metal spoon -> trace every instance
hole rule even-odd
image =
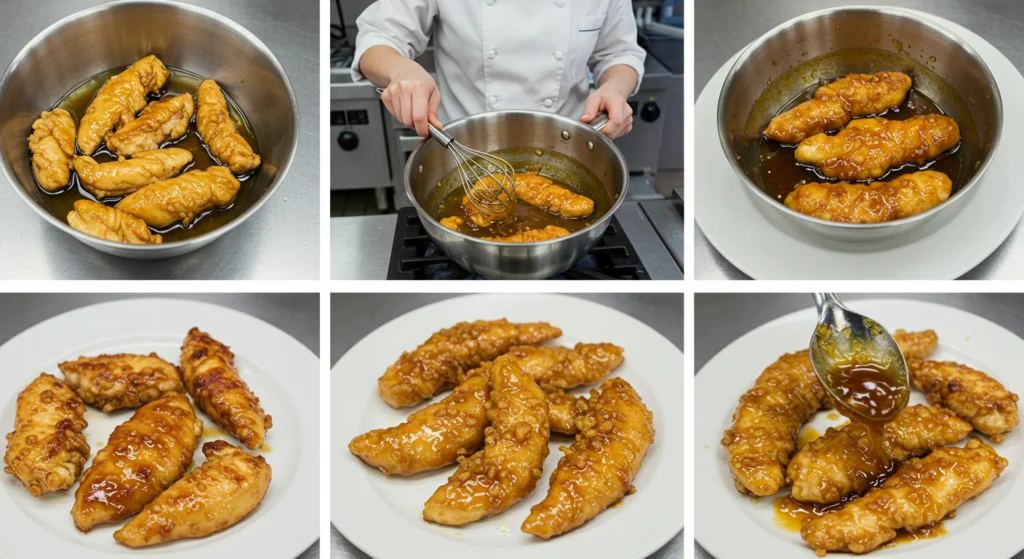
[[[910,394],[907,363],[898,344],[888,331],[875,321],[845,307],[833,293],[817,293],[813,296],[818,309],[818,323],[810,342],[810,358],[816,374],[831,396],[851,411],[867,419],[878,422],[891,420],[906,406]],[[862,366],[869,375],[856,380],[856,386],[851,390],[850,379],[843,370],[853,366]]]

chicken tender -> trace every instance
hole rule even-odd
[[[879,223],[901,219],[922,213],[946,201],[951,194],[952,183],[945,173],[933,171],[923,171],[901,176],[889,182],[875,182],[870,184],[836,183],[811,183],[803,184],[787,195],[784,204],[795,211],[820,219],[844,223]]]
[[[118,542],[133,548],[149,546],[180,539],[204,537],[225,530],[241,521],[260,505],[270,485],[272,476],[271,468],[263,457],[252,456],[222,440],[204,443],[202,450],[207,459],[205,463],[172,485],[144,508],[142,512],[113,534]]]
[[[987,435],[995,442],[1002,442],[1006,434],[1019,424],[1018,395],[1008,391],[1002,384],[984,373],[958,363],[930,361],[908,361],[910,380],[915,387],[926,392],[929,403],[947,408],[972,424],[979,431]]]
[[[105,240],[130,244],[162,244],[162,236],[151,232],[144,221],[124,211],[85,199],[79,199],[74,204],[74,210],[70,212],[67,217],[68,224],[73,228],[83,233]]]
[[[911,78],[905,74],[894,72],[881,72],[874,74],[852,74],[821,87],[814,93],[814,98],[773,118],[765,133],[766,137],[784,144],[796,144],[811,136],[842,127],[853,118],[881,113],[902,104],[912,85]]]
[[[477,198],[482,201],[491,201],[493,203],[483,206],[491,211],[485,212],[470,200],[469,196],[462,196],[461,207],[466,217],[478,227],[483,228],[497,222],[503,222],[516,216],[516,201],[512,201],[507,191],[501,190],[503,184],[497,181],[505,181],[505,175],[498,173],[493,178],[486,176],[481,180],[474,183],[472,188],[476,193]],[[508,188],[507,183],[504,188]]]
[[[824,504],[837,503],[851,493],[862,494],[878,479],[899,463],[925,454],[933,449],[962,441],[974,430],[971,424],[957,417],[953,412],[936,406],[914,405],[903,409],[895,419],[884,426],[884,441],[877,452],[873,449],[867,427],[858,422],[851,422],[840,428],[829,428],[824,435],[811,442],[794,456],[788,466],[787,477],[791,484],[791,496],[798,501]]]
[[[571,447],[562,449],[564,453],[550,479],[550,487],[545,499],[533,507],[521,527],[522,531],[547,539],[566,533],[582,525],[631,492],[632,484],[655,437],[652,414],[630,384],[620,377],[604,381],[599,391],[591,390],[590,408],[586,415],[578,421],[579,431]]]
[[[567,218],[582,218],[593,214],[595,207],[594,200],[553,183],[550,179],[533,173],[516,174],[515,181],[516,192],[519,199],[556,215]]]
[[[108,139],[113,132],[123,127],[136,118],[136,114],[147,105],[146,94],[157,94],[163,86],[171,74],[157,57],[150,55],[136,62],[123,72],[109,79],[99,90],[83,116],[79,125],[78,146],[83,154],[92,155],[101,144]]]
[[[32,125],[33,131],[28,140],[29,148],[32,154],[32,169],[37,181],[42,188],[48,191],[57,191],[69,185],[71,176],[72,159],[75,153],[75,121],[65,109],[55,109],[51,112],[43,111],[38,119]]]
[[[181,138],[185,135],[194,111],[194,104],[191,94],[186,93],[178,96],[169,97],[149,103],[142,111],[139,117],[125,125],[106,140],[107,147],[118,156],[131,157],[138,153],[158,150],[164,142]]]
[[[155,352],[148,355],[126,354],[109,354],[92,357],[81,357],[73,361],[62,362],[58,366],[65,377],[65,381],[85,403],[109,413],[118,409],[139,407],[172,392],[184,393],[184,388],[179,370],[176,366],[162,359]]]
[[[156,182],[140,189],[121,200],[116,207],[143,220],[151,227],[164,228],[180,221],[187,226],[197,215],[208,209],[225,206],[231,203],[240,188],[240,183],[227,168],[218,166],[202,170],[192,170],[177,177]]]
[[[567,236],[571,233],[567,229],[557,226],[549,225],[541,229],[528,229],[509,236],[501,237],[482,237],[482,240],[509,243],[527,243],[547,241]]]
[[[547,393],[550,428],[551,432],[570,435],[574,435],[579,432],[577,424],[578,419],[584,417],[589,409],[590,401],[586,396],[576,396],[568,393]]]
[[[507,354],[515,358],[518,366],[535,380],[541,388],[547,392],[569,389],[579,386],[598,382],[606,377],[624,361],[623,348],[610,343],[578,343],[572,348],[561,346],[519,346],[511,348]]]
[[[187,397],[178,393],[171,393],[139,408],[129,420],[115,428],[104,447],[99,450],[91,466],[85,472],[75,495],[75,502],[71,512],[76,526],[80,531],[87,532],[101,523],[114,523],[137,513],[183,475],[191,461],[203,427],[202,420],[197,418]]]
[[[145,186],[177,176],[188,165],[193,161],[192,153],[187,150],[178,148],[168,148],[135,153],[131,159],[99,163],[89,156],[79,156],[74,159],[74,166],[83,187],[99,199],[123,196],[132,193]]]
[[[960,140],[959,128],[954,120],[942,115],[932,114],[912,117],[903,121],[880,118],[859,119],[852,122],[835,136],[819,134],[802,141],[793,154],[798,162],[815,166],[826,177],[844,180],[864,180],[882,177],[891,169],[896,169],[908,164],[923,166],[959,144]]]
[[[422,517],[428,521],[446,525],[461,526],[502,512],[532,493],[542,474],[543,463],[548,454],[549,429],[548,410],[544,392],[531,377],[520,369],[511,355],[497,358],[491,370],[491,407],[486,411],[490,425],[485,431],[484,449],[468,458],[461,456],[459,467],[444,486],[438,488],[425,504]]]
[[[261,162],[260,156],[254,153],[253,149],[238,132],[230,117],[225,98],[218,84],[213,80],[207,79],[200,83],[197,93],[198,107],[196,118],[197,130],[213,156],[235,174],[240,175],[248,172],[259,166]]]
[[[466,222],[461,217],[455,216],[450,216],[441,219],[439,223],[443,226],[450,229],[454,231],[459,231],[460,226]]]
[[[4,472],[19,479],[32,496],[38,497],[44,494],[72,487],[76,481],[90,455],[90,448],[83,433],[87,423],[84,417],[86,409],[82,400],[63,383],[49,374],[42,373],[19,393],[16,405],[14,430],[6,436],[6,451],[4,457]]]
[[[906,359],[924,360],[933,353],[938,344],[938,337],[936,332],[930,329],[918,332],[908,332],[898,328],[893,335]]]
[[[851,551],[855,553],[867,553],[895,538],[899,529],[915,530],[939,522],[965,502],[987,490],[1008,464],[1007,460],[999,456],[993,448],[972,437],[964,448],[949,447],[937,449],[924,458],[914,458],[900,466],[881,486],[854,500],[841,509],[805,523],[801,531],[802,538],[821,555],[826,551]]]
[[[234,365],[234,355],[228,347],[196,328],[191,328],[183,343],[180,358],[186,389],[200,409],[244,444],[252,451],[263,446],[267,431],[272,427],[272,416],[265,414],[259,400],[241,377]]]
[[[463,322],[437,332],[412,352],[406,352],[378,379],[379,392],[383,400],[395,408],[413,406],[424,400],[433,396],[445,388],[456,384],[464,373],[504,354],[513,346],[537,344],[561,336],[561,330],[546,323],[511,323],[504,319],[492,321]]]

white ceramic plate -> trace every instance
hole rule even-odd
[[[987,171],[963,208],[949,219],[940,215],[909,234],[915,239],[899,246],[864,243],[831,244],[826,239],[810,236],[777,214],[770,219],[756,207],[747,188],[731,167],[718,141],[717,106],[723,83],[738,54],[721,68],[702,91],[694,112],[696,136],[707,140],[696,144],[695,159],[701,162],[697,169],[695,197],[697,223],[711,244],[736,267],[754,279],[954,279],[969,271],[995,250],[1015,228],[1024,212],[1024,189],[1019,188],[1018,155],[1023,149],[1020,135],[1013,133],[1024,120],[1024,106],[1014,101],[1024,96],[1024,79],[1009,60],[988,42],[960,25],[928,14],[913,12],[923,19],[930,19],[952,31],[975,49],[996,78],[1003,99],[1004,121],[1000,145]]]
[[[236,367],[274,421],[266,440],[269,450],[261,453],[272,467],[272,482],[262,503],[249,517],[225,531],[204,538],[181,540],[147,548],[131,549],[116,542],[111,535],[125,523],[105,524],[84,535],[76,529],[70,515],[77,483],[73,488],[34,499],[12,475],[0,474],[0,524],[3,528],[2,557],[74,557],[78,559],[118,556],[186,555],[191,559],[222,559],[226,557],[296,557],[318,539],[319,468],[318,359],[312,352],[280,330],[247,314],[209,304],[182,300],[132,299],[84,307],[58,316],[31,327],[0,347],[0,429],[5,433],[13,429],[17,394],[42,371],[62,379],[57,363],[83,355],[123,352],[144,353],[155,352],[172,363],[178,364],[181,344],[190,327],[197,326],[231,347],[236,356]],[[110,415],[89,407],[85,434],[92,449],[89,463],[117,425],[130,418],[134,410],[121,410]],[[220,438],[239,446],[236,438],[218,428],[206,415],[196,411],[208,430],[195,451],[195,465],[203,463],[202,443]]]
[[[718,559],[760,557],[815,558],[815,552],[802,541],[798,534],[776,526],[772,498],[761,498],[756,504],[735,490],[727,462],[727,455],[719,441],[730,424],[740,396],[751,387],[759,374],[782,354],[807,347],[817,317],[811,308],[774,320],[742,336],[716,355],[697,375],[695,385],[696,414],[705,420],[695,424],[696,540]],[[989,490],[959,508],[955,519],[945,520],[946,535],[873,552],[868,556],[909,558],[964,557],[1007,558],[1024,549],[1020,532],[1021,504],[1024,500],[1024,432],[1019,428],[994,447],[1010,464]],[[931,359],[959,361],[988,373],[1016,394],[1024,394],[1024,377],[1020,373],[1020,356],[1024,354],[1024,340],[998,325],[970,313],[933,303],[904,300],[857,300],[851,308],[873,318],[890,329],[922,330],[932,328],[939,334],[939,346]],[[832,420],[823,411],[810,424],[820,432],[841,422]],[[910,404],[925,403],[924,395],[915,389]]]
[[[477,295],[448,300],[417,309],[392,321],[368,335],[342,357],[332,371],[332,413],[331,512],[333,525],[356,546],[377,559],[402,559],[423,555],[426,549],[431,557],[523,558],[526,551],[532,559],[586,557],[642,558],[657,550],[682,528],[683,411],[682,407],[683,355],[673,344],[646,325],[622,313],[585,300],[564,296]],[[351,438],[369,430],[401,423],[412,409],[394,410],[382,401],[377,390],[377,377],[405,351],[414,349],[436,331],[460,321],[505,318],[515,322],[547,321],[563,329],[563,336],[551,343],[570,345],[580,342],[612,342],[625,348],[625,362],[611,374],[630,382],[654,414],[656,438],[634,483],[638,491],[574,531],[546,542],[519,530],[531,507],[546,496],[549,477],[562,454],[557,446],[571,444],[571,436],[553,435],[543,477],[533,494],[500,515],[458,529],[422,521],[422,506],[435,490],[446,482],[456,466],[410,477],[386,476],[362,463],[346,449]]]

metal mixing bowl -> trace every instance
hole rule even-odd
[[[437,201],[450,191],[452,185],[442,184],[455,166],[452,156],[438,142],[428,138],[421,142],[410,155],[404,173],[406,191],[427,233],[445,254],[465,269],[491,279],[545,279],[566,271],[587,254],[603,234],[612,215],[625,198],[629,180],[625,159],[611,140],[590,125],[551,113],[525,110],[507,110],[472,115],[445,125],[444,129],[458,141],[475,149],[488,152],[520,148],[560,154],[566,157],[544,155],[539,159],[545,171],[562,173],[568,178],[562,182],[572,183],[585,194],[591,189],[599,189],[609,202],[610,208],[589,226],[562,238],[535,243],[502,243],[482,240],[442,227],[433,215]],[[510,163],[519,168],[515,160],[510,157]]]
[[[0,81],[0,168],[19,196],[42,217],[56,227],[96,249],[119,256],[137,258],[164,258],[191,252],[215,240],[253,215],[273,194],[287,172],[296,151],[298,111],[294,93],[284,70],[269,49],[256,37],[236,23],[211,11],[180,3],[155,0],[113,2],[85,10],[58,21],[37,35],[15,56]],[[27,142],[33,121],[69,91],[88,78],[112,68],[126,66],[149,54],[155,54],[169,67],[176,67],[216,80],[246,115],[257,137],[263,166],[256,177],[242,186],[253,190],[245,202],[247,206],[237,218],[218,229],[190,239],[157,245],[130,245],[103,240],[78,232],[47,211],[40,202],[45,195],[34,181]]]
[[[725,80],[719,100],[718,119],[720,141],[727,157],[761,211],[780,214],[808,234],[843,241],[878,241],[903,235],[941,214],[947,219],[965,205],[988,166],[1000,138],[1003,117],[1001,96],[994,77],[975,51],[955,34],[914,14],[890,8],[854,7],[816,11],[786,22],[754,41],[739,57]],[[760,139],[771,118],[809,86],[853,73],[872,73],[880,71],[900,71],[910,75],[916,88],[936,103],[961,126],[963,163],[960,180],[954,179],[954,192],[947,201],[914,217],[876,224],[847,224],[818,219],[796,212],[762,190],[758,150]]]

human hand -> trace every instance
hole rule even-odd
[[[609,118],[607,124],[601,129],[602,133],[612,139],[622,136],[629,132],[632,128],[633,112],[626,99],[614,84],[606,83],[593,92],[587,99],[584,112],[580,120],[585,123],[589,123],[601,112],[607,112]]]
[[[443,127],[438,120],[437,113],[440,102],[440,94],[434,79],[420,66],[414,62],[397,69],[392,75],[389,84],[381,94],[381,98],[389,112],[404,125],[415,129],[419,136],[424,137],[428,135],[428,123],[439,129]]]

